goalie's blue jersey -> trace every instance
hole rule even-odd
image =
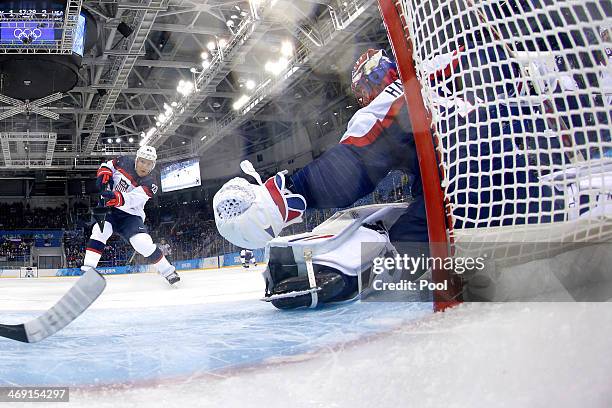
[[[439,129],[449,136],[442,142],[453,147],[451,160],[462,163],[449,169],[448,180],[454,180],[449,187],[449,192],[460,190],[467,193],[458,195],[454,204],[455,226],[464,228],[502,225],[510,219],[514,224],[550,221],[554,205],[550,188],[536,187],[537,175],[528,171],[526,154],[515,145],[512,135],[545,131],[546,125],[543,119],[522,119],[525,108],[502,103],[493,104],[485,102],[498,101],[515,87],[489,87],[481,96],[465,92],[460,96],[444,94],[434,96],[440,100],[438,107],[441,114],[456,112],[454,129]],[[415,241],[427,240],[426,218],[418,160],[410,120],[400,80],[390,85],[368,105],[355,113],[339,143],[291,177],[290,190],[304,196],[309,208],[325,208],[346,207],[373,191],[378,183],[392,170],[401,169],[410,174],[413,181],[411,191],[415,201],[394,227],[391,238]],[[462,49],[447,58],[439,58],[444,64],[432,68],[432,81],[445,72],[444,65],[455,66],[460,58],[466,58],[461,64],[467,64],[470,58],[476,58],[481,62],[503,55],[503,51],[492,47],[487,50],[480,50],[472,55]],[[509,64],[501,64],[493,74],[497,79],[518,77],[517,68]],[[563,161],[562,156],[554,160]],[[466,202],[478,207],[467,206]],[[441,126],[448,126],[449,121]]]
[[[306,199],[308,207],[321,208],[346,207],[373,190],[379,181],[385,177],[390,170],[401,169],[413,175],[419,175],[418,166],[411,125],[403,95],[403,90],[400,80],[390,85],[367,106],[357,111],[351,120],[339,144],[331,148],[320,157],[292,176],[293,187],[292,191],[303,195]]]

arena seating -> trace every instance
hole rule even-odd
[[[217,232],[208,202],[193,201],[178,203],[163,203],[159,208],[147,207],[147,219],[146,224],[155,242],[159,244],[163,238],[168,245],[170,260],[182,260],[200,258],[239,251],[240,249],[222,238]],[[41,231],[55,229],[63,231],[63,243],[66,267],[79,267],[83,260],[92,225],[87,207],[81,202],[69,208],[65,205],[58,208],[30,208],[20,203],[8,204],[0,204],[0,230],[10,231],[36,230]],[[410,196],[409,181],[405,174],[399,171],[394,171],[381,181],[373,193],[359,200],[353,206],[384,202],[395,202],[404,200]],[[52,239],[34,239],[26,234],[13,240],[0,237],[0,263],[24,264],[28,262],[33,245],[57,246],[62,244]],[[144,259],[119,237],[113,236],[107,243],[99,265],[109,267],[145,263]],[[338,208],[321,210],[307,209],[304,215],[304,222],[290,227],[283,231],[283,236],[309,231],[331,216]]]

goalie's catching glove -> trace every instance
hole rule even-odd
[[[264,247],[271,239],[277,237],[286,226],[302,221],[302,215],[306,208],[306,200],[300,195],[291,193],[286,187],[285,180],[285,172],[280,172],[263,183],[259,175],[255,170],[250,162],[245,160],[240,165],[243,171],[254,178],[258,184],[251,184],[245,178],[236,177],[224,184],[220,190],[214,195],[213,206],[216,225],[219,232],[225,239],[240,247],[251,249]]]

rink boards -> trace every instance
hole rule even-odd
[[[173,261],[173,264],[178,271],[194,270],[199,269],[215,269],[241,265],[240,252],[233,252],[211,257],[183,260]],[[105,275],[130,274],[148,272],[154,272],[154,268],[150,265],[128,265],[124,266],[104,267],[97,268],[100,273]],[[43,277],[81,276],[82,272],[80,268],[62,268],[60,269],[37,269],[37,277]],[[20,268],[14,268],[12,269],[0,269],[0,278],[16,278],[20,277]],[[259,263],[263,262],[264,258],[264,249],[257,249],[252,252],[254,252],[255,260]]]

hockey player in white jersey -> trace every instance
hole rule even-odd
[[[82,268],[96,268],[101,257],[107,241],[114,232],[120,236],[149,261],[154,264],[157,270],[171,285],[181,280],[173,267],[153,241],[144,224],[145,216],[144,208],[149,199],[157,193],[158,187],[151,176],[157,157],[155,148],[151,146],[143,146],[136,152],[136,157],[128,156],[122,156],[104,163],[98,169],[96,182],[101,194],[104,206],[110,208],[102,229],[96,222],[93,227],[91,237],[88,243]]]

